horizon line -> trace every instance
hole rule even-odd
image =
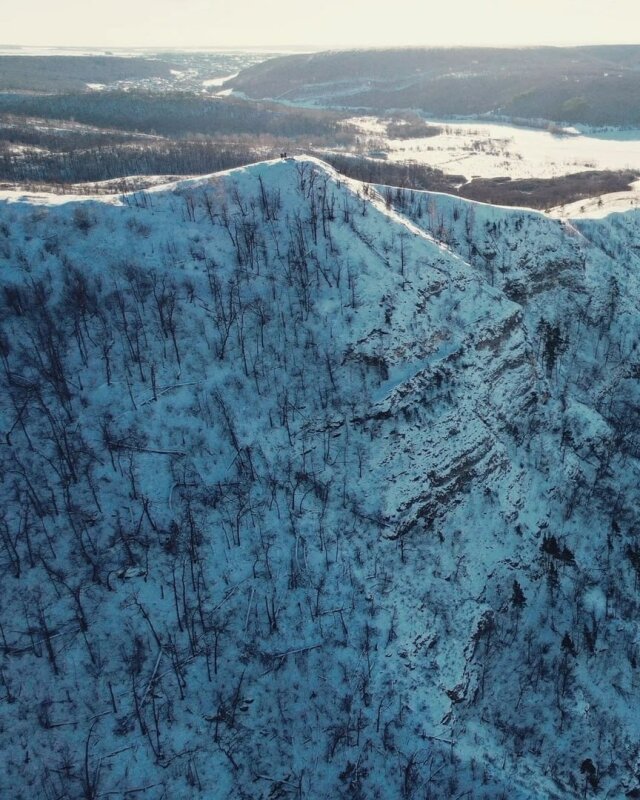
[[[0,43],[0,49],[29,50],[100,50],[111,51],[134,50],[198,51],[205,52],[230,51],[276,51],[280,52],[289,50],[310,51],[355,50],[392,50],[415,49],[443,50],[448,49],[502,49],[515,50],[548,48],[567,49],[602,47],[640,47],[640,42],[608,41],[595,41],[591,42],[541,43],[515,44],[493,43],[471,44],[467,43],[443,44],[414,43],[410,44],[382,44],[378,43],[360,44],[283,44],[204,44],[196,45],[164,44],[135,44],[121,45],[99,44],[30,44]]]

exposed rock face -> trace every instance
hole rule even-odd
[[[0,707],[0,736],[7,766],[0,795],[84,798],[129,791],[172,797],[569,798],[597,788],[617,797],[636,788],[637,714],[631,701],[637,686],[638,473],[638,220],[636,214],[580,225],[428,195],[404,196],[399,215],[365,187],[344,180],[315,160],[290,159],[110,200],[7,199],[0,208],[3,513],[2,680],[6,696]]]

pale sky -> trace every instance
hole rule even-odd
[[[568,44],[637,43],[640,39],[640,0],[440,0],[390,0],[386,2],[372,0],[198,0],[3,0],[0,28],[0,44],[38,46],[159,47],[309,46],[323,47]]]

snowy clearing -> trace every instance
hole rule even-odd
[[[368,137],[360,143],[367,149],[388,150],[388,159],[392,161],[413,161],[441,169],[448,173],[461,174],[470,179],[475,177],[490,178],[506,176],[514,178],[539,178],[556,177],[586,170],[616,170],[640,168],[640,131],[621,131],[619,137],[610,132],[603,136],[589,135],[569,128],[564,134],[503,124],[472,121],[428,120],[431,124],[442,127],[443,131],[439,136],[406,140],[386,138],[386,122],[377,117],[354,117],[347,121]]]

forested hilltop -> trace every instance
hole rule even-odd
[[[213,79],[226,77],[274,55],[273,53],[162,50],[158,52],[144,49],[133,55],[118,50],[83,54],[0,54],[0,91],[55,93],[73,91],[86,91],[91,88],[146,87],[162,91],[179,89],[202,90]]]
[[[0,649],[0,796],[18,800],[179,799],[344,800],[576,800],[587,797],[635,797],[640,793],[639,644],[640,516],[640,214],[634,211],[601,221],[562,222],[530,211],[493,208],[452,197],[400,190],[381,194],[313,158],[283,159],[142,191],[97,198],[4,192],[0,198]]]
[[[2,55],[0,59],[0,90],[48,92],[56,92],[74,90],[85,90],[88,83],[105,84],[121,81],[132,81],[153,78],[170,79],[172,69],[178,66],[170,61],[137,57],[120,57],[108,55],[82,56],[66,56]]]
[[[301,149],[313,142],[317,146],[343,146],[353,144],[356,135],[341,124],[346,114],[331,111],[291,108],[270,102],[254,102],[185,91],[147,91],[135,89],[43,94],[0,92],[0,181],[24,184],[47,184],[62,187],[70,183],[97,182],[140,175],[195,175],[243,165],[276,155],[283,150]]]
[[[593,125],[640,125],[640,45],[566,48],[545,47],[514,49],[477,48],[419,48],[341,51],[280,57],[246,69],[227,85],[254,98],[276,98],[296,103],[313,103],[358,109],[363,108],[379,111],[390,109],[416,109],[432,115],[467,115],[490,114]]]

